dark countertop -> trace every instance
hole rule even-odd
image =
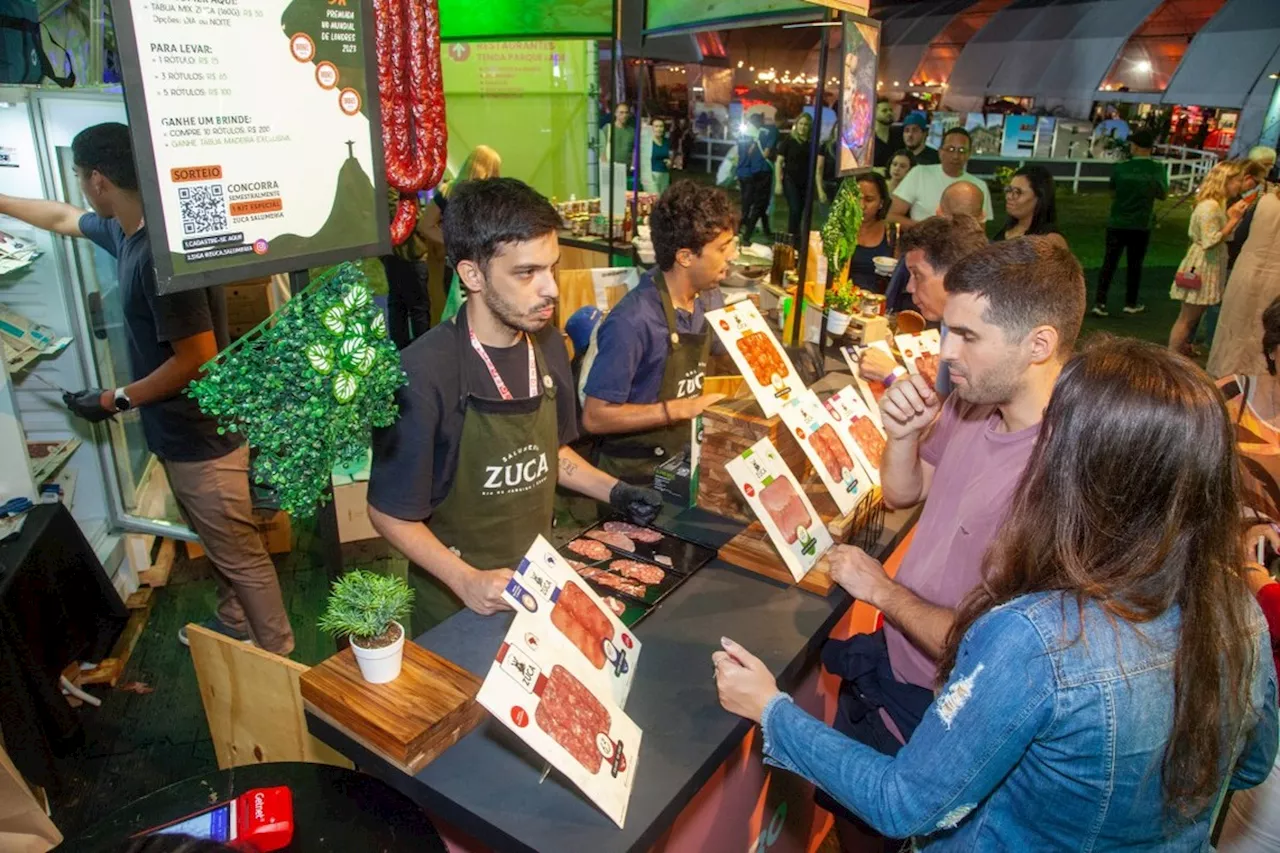
[[[644,732],[625,828],[620,829],[555,772],[539,785],[544,762],[491,718],[414,777],[404,775],[312,715],[306,716],[311,732],[439,817],[499,851],[641,851],[649,849],[741,741],[752,724],[719,708],[710,658],[722,635],[732,638],[762,659],[777,677],[781,689],[792,689],[815,661],[822,643],[851,605],[851,599],[838,589],[825,599],[716,560],[692,576],[639,625],[636,633],[644,644],[626,710]],[[509,625],[511,616],[481,617],[465,610],[418,638],[416,642],[484,678]],[[742,528],[738,523],[696,509],[684,512],[669,530],[716,547]],[[912,512],[888,513],[878,556],[888,556],[910,524]]]

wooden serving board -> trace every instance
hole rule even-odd
[[[829,561],[824,555],[797,585],[790,571],[783,562],[767,533],[759,522],[752,522],[746,529],[720,548],[717,556],[724,561],[789,585],[794,584],[805,590],[825,597],[835,584],[829,572]]]
[[[474,700],[482,681],[447,660],[411,642],[405,642],[403,670],[396,680],[385,684],[371,684],[363,680],[351,648],[347,648],[300,675],[300,688],[306,709],[412,776],[477,726],[486,717],[486,711]]]

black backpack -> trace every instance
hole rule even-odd
[[[66,78],[57,78],[43,47],[36,0],[0,0],[0,84],[38,84],[44,77],[48,77],[62,87],[67,88],[74,85],[75,79],[74,71]]]

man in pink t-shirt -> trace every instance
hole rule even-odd
[[[880,403],[887,439],[881,470],[883,498],[892,509],[924,504],[912,543],[895,578],[889,578],[881,565],[857,548],[840,546],[832,552],[832,576],[849,594],[882,610],[886,624],[880,632],[826,645],[823,664],[845,678],[835,728],[890,755],[909,737],[933,698],[937,663],[961,600],[981,581],[985,554],[996,536],[1036,441],[1042,416],[1062,367],[1072,353],[1085,311],[1085,288],[1081,267],[1059,236],[1023,238],[992,244],[955,263],[945,276],[944,338],[940,356],[950,369],[953,391],[944,402],[920,375],[907,376],[891,385]],[[865,837],[869,830],[848,820],[853,817],[825,797],[819,801],[838,815],[842,842]]]

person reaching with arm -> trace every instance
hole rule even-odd
[[[110,122],[82,130],[71,142],[74,171],[82,193],[94,210],[88,213],[65,203],[0,196],[0,212],[62,235],[87,238],[116,258],[132,382],[117,389],[90,388],[63,396],[72,413],[96,424],[127,410],[138,409],[147,445],[162,463],[173,495],[207,551],[218,582],[217,615],[203,622],[204,627],[238,639],[253,640],[269,651],[286,656],[294,649],[294,636],[284,606],[276,571],[254,521],[249,480],[249,449],[237,435],[223,432],[183,391],[210,360],[229,343],[225,299],[220,286],[159,294],[128,127]],[[178,631],[179,641],[186,645],[186,626]]]

